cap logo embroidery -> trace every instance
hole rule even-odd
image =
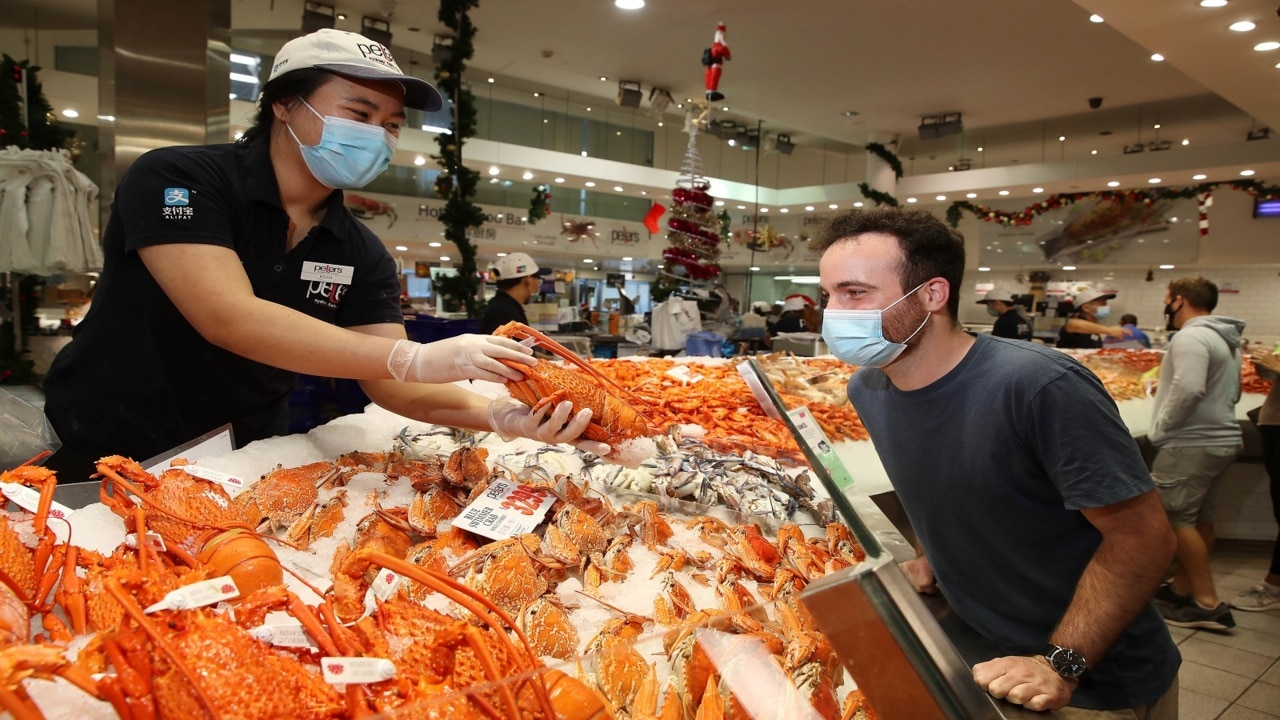
[[[358,43],[357,47],[363,57],[367,59],[389,68],[395,68],[395,62],[391,53],[386,47],[379,43]]]

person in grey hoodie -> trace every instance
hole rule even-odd
[[[1164,303],[1171,328],[1177,329],[1161,365],[1151,427],[1147,437],[1158,450],[1151,471],[1177,539],[1178,569],[1171,583],[1157,591],[1160,610],[1168,625],[1223,631],[1235,626],[1229,607],[1218,599],[1208,559],[1214,537],[1212,522],[1214,489],[1242,448],[1242,433],[1234,412],[1241,393],[1241,337],[1244,321],[1211,314],[1218,303],[1217,285],[1201,276],[1181,278],[1170,282]]]

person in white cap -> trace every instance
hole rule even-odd
[[[498,259],[492,269],[497,281],[498,293],[488,302],[478,332],[487,335],[508,322],[529,323],[523,306],[540,290],[542,278],[551,273],[550,269],[540,268],[527,253],[515,252]]]
[[[391,411],[420,420],[557,442],[576,440],[589,421],[589,413],[574,414],[567,403],[539,416],[513,401],[494,402],[451,383],[465,379],[518,380],[523,374],[502,362],[533,365],[532,351],[509,339],[468,334],[425,345],[408,341],[399,304],[400,280],[395,263],[379,239],[345,209],[342,190],[362,187],[388,167],[409,107],[431,111],[442,107],[442,97],[428,82],[402,73],[387,47],[355,33],[326,29],[288,41],[277,54],[252,126],[236,144],[160,148],[143,154],[121,178],[103,238],[105,262],[93,303],[72,340],[54,361],[45,381],[46,412],[63,445],[47,463],[63,482],[88,481],[98,458],[118,453],[143,461],[229,423],[237,445],[288,432],[288,398],[299,373],[358,380],[367,396]]]
[[[1019,312],[1014,302],[1014,294],[1007,288],[997,285],[977,302],[986,306],[988,314],[996,318],[991,334],[996,337],[1028,341],[1032,340],[1032,329],[1030,324]]]
[[[1075,309],[1061,329],[1056,344],[1057,348],[1094,349],[1103,347],[1103,336],[1109,336],[1122,339],[1132,336],[1132,331],[1121,326],[1109,326],[1098,321],[1107,319],[1110,315],[1110,309],[1106,303],[1117,296],[1113,293],[1103,292],[1090,284],[1080,284],[1074,288],[1073,305]]]

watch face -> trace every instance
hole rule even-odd
[[[1069,679],[1078,680],[1086,670],[1085,660],[1081,654],[1069,648],[1055,647],[1046,656],[1054,670],[1062,676]]]

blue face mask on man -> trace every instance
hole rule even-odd
[[[883,314],[891,308],[920,289],[926,283],[922,283],[884,309],[866,310],[848,310],[826,309],[823,316],[822,336],[832,353],[840,360],[851,365],[870,367],[884,367],[897,359],[906,348],[908,343],[925,327],[932,313],[927,313],[919,327],[901,343],[890,342],[883,336]]]
[[[303,99],[303,104],[323,121],[324,127],[319,144],[310,146],[302,144],[290,126],[289,131],[299,145],[304,161],[316,180],[327,187],[338,189],[362,188],[388,168],[398,140],[382,128],[354,120],[330,116],[322,116]]]

